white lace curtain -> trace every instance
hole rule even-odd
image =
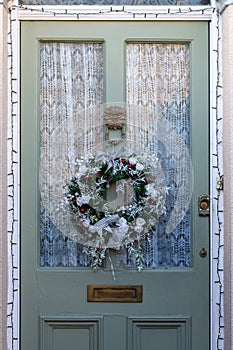
[[[40,145],[40,172],[41,206],[41,266],[74,266],[82,264],[89,264],[86,255],[82,253],[82,248],[68,238],[74,231],[71,217],[63,204],[65,182],[69,180],[75,169],[74,165],[77,157],[84,156],[102,142],[102,130],[103,126],[102,117],[103,95],[103,43],[78,43],[44,42],[40,46],[40,84],[41,88],[40,95],[41,102]]]
[[[170,43],[132,43],[127,45],[127,108],[127,142],[131,148],[136,143],[141,153],[154,153],[160,159],[161,169],[164,175],[169,191],[166,204],[167,214],[160,218],[160,222],[156,226],[152,241],[153,249],[147,247],[146,261],[149,266],[190,266],[190,218],[189,207],[192,191],[192,168],[189,154],[190,134],[190,49],[188,44]]]
[[[61,203],[64,191],[64,184],[74,170],[74,162],[77,157],[96,150],[102,147],[103,131],[103,76],[104,68],[102,43],[66,43],[44,42],[40,46],[41,60],[41,126],[40,167],[41,209],[41,266],[88,266],[91,262],[82,247],[71,238],[75,230],[67,211]],[[142,242],[145,255],[145,265],[149,267],[164,266],[189,266],[190,234],[190,213],[185,214],[187,201],[184,197],[185,189],[190,188],[190,168],[188,151],[189,147],[190,111],[189,95],[190,79],[189,44],[128,43],[127,48],[126,72],[127,98],[126,108],[127,112],[126,141],[127,146],[141,153],[152,152],[161,159],[160,163],[170,190],[167,203],[168,212],[156,226],[150,244]],[[123,261],[129,267],[133,264],[123,250],[117,253],[117,262]]]

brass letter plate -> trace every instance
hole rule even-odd
[[[142,286],[138,285],[134,286],[126,285],[119,286],[111,285],[88,285],[87,288],[87,301],[90,302],[120,302],[137,303],[141,303],[142,301]]]

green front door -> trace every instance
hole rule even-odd
[[[21,182],[21,350],[28,350],[149,350],[209,350],[209,217],[198,215],[198,196],[209,193],[208,155],[208,22],[202,22],[114,21],[41,22],[22,22],[21,30]],[[182,182],[169,167],[169,176],[164,169],[166,182],[170,176],[168,193],[179,187],[167,209],[176,224],[172,233],[161,220],[156,225],[156,239],[152,248],[152,262],[148,262],[148,245],[144,245],[145,260],[143,270],[139,273],[127,255],[127,251],[111,251],[107,253],[106,264],[94,272],[88,257],[85,263],[84,253],[72,244],[72,237],[66,231],[68,224],[57,224],[59,209],[44,221],[42,202],[54,201],[55,189],[59,185],[49,173],[50,162],[65,158],[64,151],[75,144],[80,155],[86,146],[85,135],[75,130],[84,130],[80,123],[69,123],[62,129],[51,128],[53,121],[63,117],[64,109],[69,117],[70,101],[78,100],[80,104],[76,111],[78,117],[95,123],[91,111],[87,112],[87,97],[82,95],[85,84],[76,86],[76,90],[72,90],[72,84],[88,79],[92,87],[96,70],[100,71],[98,91],[94,89],[94,97],[99,104],[102,99],[103,106],[125,106],[132,98],[135,116],[142,105],[149,104],[149,108],[164,118],[156,127],[149,125],[151,113],[144,113],[143,123],[139,117],[130,120],[131,126],[135,121],[142,136],[136,148],[140,150],[150,138],[153,128],[160,148],[157,152],[161,157],[161,167],[166,170],[171,162],[174,168],[183,162],[175,158],[185,144],[192,162],[189,171],[182,165],[183,173]],[[77,72],[78,67],[69,62],[78,52],[82,52],[83,67],[88,67],[87,71],[80,79]],[[140,67],[145,57],[155,57],[149,77],[144,79]],[[131,86],[135,78],[144,82],[145,92],[135,100],[137,88]],[[63,133],[72,132],[73,137],[68,137],[69,145],[58,146]],[[57,65],[49,77],[43,55],[49,54],[49,65]],[[193,181],[193,187],[190,206],[182,186],[191,186]],[[58,66],[56,55],[61,49],[67,63]],[[76,249],[72,262],[67,262],[67,249]],[[183,52],[185,58],[177,65],[176,52]],[[83,54],[83,50],[75,45],[90,45],[88,54]],[[99,57],[95,63],[89,53],[95,49]],[[48,184],[45,192],[39,189],[45,177]],[[173,155],[171,145],[177,137],[177,149]],[[54,86],[54,81],[63,82],[65,78],[64,88]],[[95,142],[104,138],[107,132],[103,127],[103,132]],[[43,163],[43,153],[47,154],[48,165]],[[70,65],[73,74],[62,71]],[[129,134],[132,128],[126,126],[123,133]],[[156,91],[156,97],[149,97],[149,91]],[[124,258],[125,264],[118,264],[119,256]],[[175,133],[171,126],[175,119],[176,123]],[[53,153],[46,153],[52,143]],[[183,204],[177,208],[175,202],[179,200]],[[45,89],[43,82],[43,73],[47,81]],[[156,56],[146,54],[154,50]],[[65,46],[74,44],[69,51]],[[46,125],[47,117],[51,119],[50,124]],[[43,141],[44,131],[48,138]],[[187,212],[180,214],[184,207]],[[65,174],[61,181],[67,180]],[[183,201],[179,197],[183,192]],[[81,141],[77,141],[78,134]]]

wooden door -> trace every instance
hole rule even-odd
[[[45,22],[23,22],[21,26],[21,164],[21,343],[21,350],[78,350],[107,350],[111,349],[134,350],[156,349],[161,350],[185,350],[192,349],[205,350],[209,348],[209,229],[208,216],[200,216],[198,210],[198,200],[200,195],[209,193],[208,154],[208,22],[184,22],[102,21]],[[42,69],[40,56],[43,43],[96,43],[104,48],[101,61],[103,76],[102,95],[103,103],[112,106],[127,103],[129,76],[127,72],[127,58],[129,45],[148,44],[186,45],[189,55],[189,100],[190,111],[184,104],[190,119],[187,146],[192,164],[193,191],[189,209],[187,231],[188,239],[182,236],[182,232],[177,229],[176,234],[177,242],[168,248],[169,234],[165,232],[162,223],[157,223],[157,229],[161,237],[157,246],[160,262],[145,266],[140,273],[129,263],[124,266],[117,266],[117,252],[111,252],[104,266],[95,272],[87,261],[86,267],[75,264],[68,266],[44,264],[43,259],[45,241],[41,240],[40,191],[41,153],[40,147],[41,141],[40,125],[42,112],[40,106],[41,84],[40,74]],[[165,256],[172,249],[178,251],[180,247],[186,246],[179,257],[171,263]],[[170,129],[166,130],[160,126],[159,132],[173,135]],[[169,111],[168,103],[164,100],[165,110]],[[51,83],[51,94],[57,93]],[[164,84],[170,84],[173,80],[164,80]],[[57,185],[51,179],[51,188]],[[53,222],[50,226],[52,236],[53,227]],[[72,241],[69,237],[63,241]],[[54,242],[51,237],[50,247]],[[169,160],[165,157],[164,164]],[[59,153],[54,156],[59,158]]]

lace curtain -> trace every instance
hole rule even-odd
[[[81,245],[72,240],[70,233],[73,229],[70,224],[71,219],[64,208],[61,200],[65,182],[74,171],[75,158],[102,148],[103,142],[103,43],[63,43],[43,42],[40,47],[41,63],[41,75],[40,79],[41,89],[41,130],[40,163],[41,221],[40,237],[41,247],[41,266],[90,266],[91,261]],[[150,244],[142,241],[145,258],[145,267],[167,266],[190,266],[190,216],[189,211],[185,214],[191,188],[189,154],[190,106],[189,99],[190,71],[189,46],[184,44],[128,43],[127,48],[126,70],[127,104],[126,145],[141,153],[152,152],[160,159],[160,163],[169,191],[167,199],[167,213],[154,228]],[[134,262],[129,259],[124,249],[116,253],[116,265],[134,266]]]
[[[166,44],[150,43],[133,43],[127,45],[127,100],[128,104],[127,123],[127,141],[130,148],[135,144],[139,145],[140,153],[154,153],[160,161],[160,170],[164,175],[169,190],[166,203],[167,214],[162,217],[154,229],[151,246],[146,246],[146,266],[190,266],[190,217],[189,206],[192,190],[192,169],[189,155],[190,109],[190,53],[188,44],[170,43]]]
[[[40,44],[40,84],[41,88],[40,95],[41,102],[40,147],[40,182],[41,204],[41,266],[85,266],[90,264],[89,258],[83,251],[83,247],[73,241],[67,234],[73,230],[71,223],[72,219],[63,207],[64,186],[74,172],[75,159],[92,151],[94,147],[102,142],[103,132],[102,110],[103,102],[103,43],[73,43],[45,42]]]

